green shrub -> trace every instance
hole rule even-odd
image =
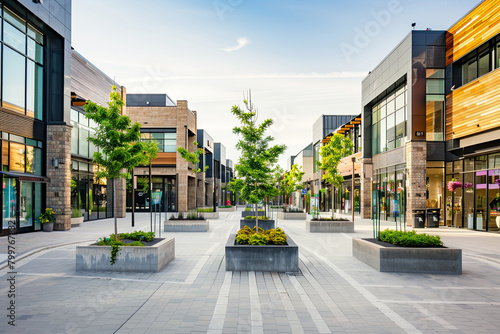
[[[267,245],[267,241],[265,237],[261,234],[256,234],[258,233],[254,234],[249,238],[248,243],[250,245]]]
[[[254,216],[247,216],[243,219],[246,220],[255,220],[256,217]],[[266,216],[259,216],[258,220],[267,220],[270,219]]]
[[[259,227],[259,233],[256,233],[256,228],[251,229],[246,225],[241,229],[239,230],[236,236],[236,243],[240,245],[287,245],[287,238],[283,230],[279,228],[264,231],[263,229]]]
[[[210,212],[214,212],[213,208],[198,208],[198,212],[204,212],[208,213]]]
[[[151,241],[154,239],[155,233],[153,232],[135,231],[131,233],[122,233],[118,234],[118,240],[127,239],[138,241],[143,241],[141,240],[147,241]]]
[[[415,230],[411,231],[405,232],[386,229],[385,231],[380,232],[379,238],[381,241],[400,246],[407,247],[421,247],[442,246],[443,242],[441,241],[439,236],[433,236],[425,234],[417,234]]]
[[[234,206],[232,205],[226,205],[222,206],[219,206],[219,208],[231,208]]]
[[[121,233],[117,235],[118,239],[116,241],[114,234],[110,235],[110,237],[106,237],[100,238],[96,244],[100,246],[112,246],[110,261],[111,265],[115,263],[117,255],[120,249],[120,246],[145,246],[141,241],[152,241],[155,235],[154,232],[135,231],[131,233]],[[135,240],[131,243],[126,244],[122,240],[124,239]]]
[[[127,244],[123,245],[126,246],[144,246],[144,244],[140,241],[134,241],[134,242]]]
[[[72,210],[71,218],[77,218],[82,217],[82,213],[80,209],[74,208]]]
[[[247,207],[243,210],[246,211],[252,211],[252,208]]]

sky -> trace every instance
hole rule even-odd
[[[417,30],[446,30],[477,5],[479,0],[289,0],[93,0],[72,0],[72,47],[119,84],[127,87],[127,93],[166,93],[174,100],[187,100],[189,109],[198,111],[198,128],[205,129],[215,140],[226,146],[226,157],[237,164],[239,155],[235,147],[238,137],[231,132],[239,122],[230,112],[233,105],[244,106],[242,101],[251,89],[252,102],[258,109],[258,123],[270,117],[275,121],[269,132],[275,139],[274,143],[287,145],[287,150],[278,162],[285,168],[288,157],[295,155],[312,142],[312,125],[323,114],[357,115],[361,113],[361,82],[410,31],[415,21]]]

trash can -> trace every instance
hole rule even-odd
[[[435,228],[439,227],[440,213],[440,209],[433,208],[431,209],[427,209],[427,227],[430,228]]]
[[[413,210],[413,214],[414,218],[413,225],[414,228],[424,228],[425,226],[425,210]]]

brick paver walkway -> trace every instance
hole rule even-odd
[[[75,243],[93,240],[112,232],[112,220],[88,222],[67,232],[35,233],[16,236],[17,255],[15,284],[16,328],[8,325],[9,290],[7,268],[0,270],[0,309],[4,310],[0,326],[0,332],[41,333],[405,333],[499,333],[500,327],[500,235],[444,228],[425,231],[440,235],[447,245],[463,248],[463,276],[380,273],[351,256],[351,239],[371,236],[372,221],[356,218],[356,234],[311,234],[305,231],[305,221],[279,221],[278,225],[290,234],[299,247],[301,273],[296,275],[256,272],[225,272],[224,246],[230,233],[235,233],[241,212],[221,213],[220,219],[210,221],[210,231],[206,233],[162,233],[162,237],[176,237],[176,258],[159,273],[83,273],[75,271]],[[149,214],[138,214],[135,227],[149,230]],[[120,220],[119,232],[132,230],[129,218]],[[0,253],[7,253],[6,237],[0,239]]]

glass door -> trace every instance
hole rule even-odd
[[[16,217],[17,205],[16,188],[17,180],[12,178],[8,178],[4,177],[3,180],[2,205],[2,229],[5,232],[11,227],[13,226],[17,228],[17,221]]]
[[[21,190],[19,208],[19,228],[22,230],[32,230],[33,224],[33,183],[29,182],[22,182],[18,181],[19,186],[20,184]]]

